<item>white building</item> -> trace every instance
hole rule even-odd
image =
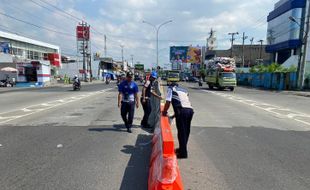
[[[0,44],[2,44],[2,47],[9,47],[7,48],[1,48],[2,52],[0,52],[0,69],[4,67],[12,67],[18,70],[16,73],[12,73],[0,72],[0,78],[1,80],[8,75],[13,76],[15,75],[17,82],[33,82],[39,85],[43,85],[51,81],[51,77],[56,76],[61,65],[61,59],[60,50],[59,46],[54,45],[13,34],[0,31]]]

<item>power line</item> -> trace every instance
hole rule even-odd
[[[55,12],[51,9],[45,6],[38,3],[38,2],[31,0],[30,0],[32,3],[40,7],[50,11],[54,13]],[[69,20],[73,20],[69,17],[64,15],[60,15],[62,16],[71,19]],[[76,22],[75,20],[74,22]]]
[[[79,21],[83,21],[84,19],[79,18],[76,16],[67,12],[60,8],[44,0],[38,0],[40,1],[47,4],[52,7],[61,12],[73,18],[79,22]]]
[[[52,32],[67,36],[74,37],[74,38],[77,37],[73,35],[68,33],[58,31],[42,26],[37,25],[30,22],[26,21],[20,19],[9,15],[2,12],[0,12],[0,15],[3,15],[4,16],[20,22],[36,27],[42,29]]]
[[[8,6],[13,9],[16,9],[22,12],[26,13],[34,18],[36,18],[39,22],[44,23],[46,22],[43,22],[42,17],[40,17],[24,9],[22,9],[18,7],[14,6],[11,4],[6,4],[6,6]],[[50,24],[58,28],[60,27],[53,23]]]

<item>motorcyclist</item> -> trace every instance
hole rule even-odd
[[[77,75],[75,75],[74,78],[74,83],[78,85],[79,88],[81,85],[80,79],[79,79]]]

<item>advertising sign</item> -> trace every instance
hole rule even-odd
[[[189,47],[188,50],[187,55],[187,59],[188,63],[194,63],[199,64],[203,61],[201,61],[202,57],[202,51],[200,47]]]
[[[6,54],[10,53],[10,44],[7,42],[0,42],[0,52],[6,53]]]
[[[174,47],[170,47],[170,62],[173,63],[187,63],[187,58],[188,46],[172,46]]]
[[[60,55],[56,53],[50,53],[49,55],[48,53],[48,58],[51,64],[52,65],[57,67],[61,67],[61,64]]]
[[[77,26],[76,28],[76,32],[77,40],[80,41],[84,41],[82,40],[89,41],[90,37],[90,27],[88,26]]]
[[[142,64],[135,64],[135,70],[144,71],[144,65]]]

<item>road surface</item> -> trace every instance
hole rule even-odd
[[[90,189],[129,190],[133,189],[145,190],[147,186],[151,134],[137,127],[133,128],[133,134],[127,133],[122,124],[119,114],[116,97],[117,93],[116,85],[96,84],[98,85],[83,86],[81,91],[74,92],[69,88],[52,88],[37,90],[27,90],[0,94],[1,107],[0,122],[0,178],[1,190],[27,189],[31,190],[36,189]],[[142,112],[138,109],[134,124],[139,124]]]
[[[74,189],[143,190],[147,189],[147,182],[151,149],[151,134],[136,125],[132,134],[127,133],[122,124],[116,104],[117,91],[115,85],[95,84],[87,86],[83,86],[82,90],[74,92],[71,88],[59,87],[36,90],[28,90],[0,93],[0,132],[0,178],[1,190],[27,189]],[[235,92],[225,91],[210,91],[206,88],[199,88],[194,84],[184,84],[190,90],[190,98],[195,110],[189,145],[189,158],[185,160],[178,160],[184,184],[186,190],[212,190],[216,189],[223,190],[293,190],[310,189],[310,132],[310,98],[265,91],[237,88]],[[138,109],[134,123],[139,125],[142,115],[142,110]]]
[[[241,88],[237,88],[236,92],[224,91],[211,91],[206,88],[197,88],[197,85],[191,84],[186,84],[189,90],[192,103],[195,109],[195,115],[192,123],[192,127],[189,145],[189,159],[179,161],[181,172],[186,189],[201,189],[212,190],[217,189],[250,190],[303,190],[310,189],[310,167],[309,163],[310,159],[310,108],[310,99],[306,97],[295,96],[282,93],[278,93]]]

